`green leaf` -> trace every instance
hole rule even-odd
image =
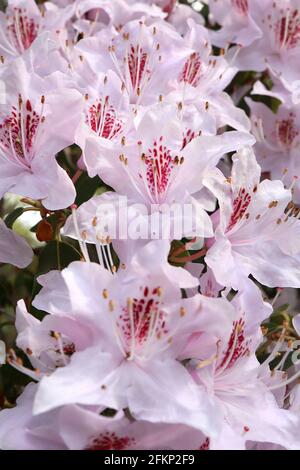
[[[9,214],[5,219],[5,223],[8,228],[12,229],[14,223],[24,212],[24,208],[22,207],[18,207]]]
[[[76,184],[76,189],[77,195],[75,203],[79,206],[90,199],[95,193],[103,184],[98,176],[91,178],[86,174],[88,173],[83,173],[78,180]]]
[[[69,265],[73,261],[80,260],[80,255],[76,249],[72,246],[66,242],[50,241],[43,249],[40,254],[39,260],[38,271],[38,275],[44,274],[52,270],[59,270],[63,269]]]
[[[7,0],[0,0],[0,9],[1,11],[5,11],[7,6]]]

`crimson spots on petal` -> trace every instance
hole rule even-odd
[[[248,0],[231,0],[232,6],[242,15],[247,15],[248,13],[249,7]]]
[[[32,108],[31,104],[29,100],[27,100],[26,103],[26,108],[28,112],[32,112]]]
[[[217,370],[222,369],[227,369],[233,366],[237,360],[243,357],[249,353],[248,341],[245,338],[245,332],[244,330],[245,326],[245,322],[241,317],[239,320],[234,322],[230,338],[229,339],[227,347],[224,353],[223,358]]]
[[[186,62],[179,76],[179,81],[187,83],[192,86],[195,87],[199,84],[201,76],[201,61],[199,53],[193,53]]]
[[[101,137],[107,139],[112,139],[122,130],[123,126],[123,122],[117,118],[117,113],[113,106],[109,104],[109,100],[107,96],[105,99],[99,100],[89,106],[86,117],[86,122],[92,130],[96,133]]]
[[[40,123],[42,119],[40,115],[36,113],[30,101],[27,99],[25,107],[21,99],[20,98],[18,107],[12,106],[10,114],[0,123],[0,158],[3,158],[15,165],[19,165],[24,166],[30,169],[32,154],[33,143]]]
[[[243,218],[251,201],[251,197],[249,193],[244,189],[246,188],[241,188],[239,191],[238,196],[234,199],[233,204],[233,209],[229,223],[226,229],[226,232],[230,231],[237,223],[237,222]]]
[[[130,47],[130,51],[128,55],[128,65],[132,86],[134,89],[142,87],[141,86],[143,78],[150,79],[150,71],[146,67],[148,60],[148,55],[139,45],[135,46],[131,45]]]
[[[203,442],[199,448],[199,450],[203,450],[202,451],[206,450],[210,450],[210,439],[208,438],[206,438],[204,442]]]
[[[274,27],[275,37],[276,41],[280,48],[292,49],[298,46],[300,42],[300,17],[298,9],[291,11],[288,8],[286,14],[280,18],[277,22]]]
[[[12,13],[8,16],[7,20],[7,24],[8,38],[17,51],[20,53],[29,48],[38,35],[40,25],[38,23],[35,19],[29,17],[26,9],[22,8],[14,8]]]
[[[103,450],[124,450],[128,449],[135,444],[135,440],[127,436],[123,437],[118,437],[116,433],[112,432],[107,432],[100,434],[97,438],[93,438],[91,442],[86,449],[90,451]]]
[[[163,11],[168,14],[170,14],[174,8],[176,3],[176,0],[169,0],[169,2],[164,6]]]
[[[196,137],[196,133],[190,129],[187,129],[187,130],[184,135],[182,143],[182,147],[181,150],[183,149]]]
[[[154,141],[152,148],[149,148],[147,153],[144,157],[144,162],[146,166],[146,178],[149,189],[152,195],[157,196],[165,192],[168,186],[169,180],[174,166],[174,162],[171,156],[171,152],[163,143],[163,137],[160,137],[159,141]]]
[[[156,335],[157,338],[163,334],[167,334],[165,318],[163,311],[161,309],[161,289],[158,287],[150,290],[149,287],[145,286],[140,288],[140,297],[133,298],[128,302],[127,306],[122,309],[122,312],[116,322],[117,327],[122,336],[125,351],[129,353],[131,349],[132,341],[134,340],[135,346],[140,349],[151,339]]]
[[[295,128],[295,116],[293,113],[289,113],[289,115],[287,118],[277,122],[276,130],[277,132],[277,138],[280,144],[289,149],[292,145],[295,139],[299,134],[299,130]]]

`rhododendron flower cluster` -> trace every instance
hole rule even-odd
[[[8,0],[0,13],[0,311],[0,450],[181,450],[300,449],[300,219],[300,0],[219,0],[179,2],[175,0],[57,0],[42,2],[31,0]]]

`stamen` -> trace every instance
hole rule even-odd
[[[89,256],[86,244],[85,243],[82,239],[82,237],[80,233],[77,218],[77,207],[76,205],[72,205],[71,207],[73,222],[75,230],[76,236],[78,240],[81,250],[82,253],[86,262],[90,262]]]

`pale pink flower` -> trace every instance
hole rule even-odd
[[[273,388],[282,387],[281,383],[273,380],[267,385],[261,375],[261,368],[254,353],[260,339],[257,328],[253,330],[251,314],[244,309],[244,305],[237,299],[234,309],[228,315],[227,322],[223,317],[222,324],[219,328],[215,324],[215,337],[204,336],[195,346],[194,353],[194,359],[190,362],[191,373],[197,382],[204,386],[215,402],[215,412],[223,420],[218,436],[210,438],[210,449],[215,450],[245,449],[247,440],[264,442],[267,436],[270,442],[283,445],[291,449],[296,449],[300,445],[296,430],[299,425],[299,419],[294,413],[280,409],[272,393]]]
[[[262,2],[259,0],[250,0],[249,5],[250,13],[259,29],[262,31],[262,36],[254,41],[248,46],[242,48],[237,56],[235,64],[240,70],[249,70],[262,71],[268,68],[275,75],[282,78],[288,82],[293,82],[299,78],[300,25],[300,17],[299,4],[298,0],[266,0]]]
[[[99,140],[96,136],[87,139],[84,151],[85,162],[91,176],[99,175],[104,181],[118,192],[145,204],[157,204],[177,202],[184,202],[188,195],[192,195],[199,191],[203,188],[202,179],[206,170],[214,167],[222,156],[228,152],[254,142],[253,137],[249,134],[241,132],[226,132],[218,136],[199,136],[191,129],[185,128],[180,118],[176,116],[176,109],[172,106],[158,105],[149,109],[128,136],[120,139],[118,145],[110,144],[103,153]]]
[[[105,74],[92,69],[85,63],[81,67],[77,67],[76,72],[73,76],[77,89],[81,92],[85,99],[81,121],[76,132],[75,141],[83,150],[86,144],[86,140],[90,137],[95,137],[98,141],[99,149],[102,145],[102,150],[99,154],[106,152],[107,141],[114,142],[116,139],[119,143],[121,137],[132,124],[134,115],[129,105],[129,100],[122,83],[117,74],[110,70]]]
[[[259,27],[254,20],[251,14],[251,0],[214,0],[209,3],[210,17],[215,22],[222,26],[219,30],[210,32],[213,44],[220,47],[228,47],[231,43],[243,46],[249,46],[258,38],[262,37],[262,33]]]
[[[34,404],[34,413],[40,413],[67,404],[99,405],[119,409],[128,407],[135,418],[159,422],[187,424],[213,436],[217,431],[217,424],[214,420],[209,400],[195,384],[183,365],[176,360],[181,354],[190,336],[206,327],[198,313],[199,303],[195,310],[193,300],[181,299],[180,286],[194,285],[186,271],[162,265],[157,244],[150,244],[132,259],[132,264],[114,277],[98,265],[87,263],[73,263],[61,273],[53,272],[39,279],[44,287],[35,299],[35,306],[51,312],[52,322],[74,322],[74,327],[69,326],[68,335],[79,334],[82,323],[90,332],[89,344],[78,346],[74,337],[75,350],[69,363],[57,369],[49,375],[40,373],[40,381]],[[204,307],[208,299],[203,297]],[[150,274],[149,265],[155,274]]]
[[[171,27],[165,22],[159,21],[149,24],[144,20],[129,21],[118,34],[109,28],[100,32],[99,37],[92,37],[82,40],[77,44],[76,49],[91,66],[92,70],[106,74],[109,69],[117,73],[128,95],[131,104],[138,104],[147,105],[159,102],[160,96],[169,91],[168,83],[170,79],[176,77],[183,66],[190,51],[185,45],[184,39]]]
[[[300,239],[299,235],[300,223],[293,207],[286,209],[292,198],[291,191],[284,188],[282,181],[265,180],[260,183],[261,170],[251,149],[245,149],[236,154],[233,158],[232,178],[226,179],[218,169],[212,170],[213,176],[207,178],[205,183],[218,198],[220,211],[214,214],[215,232],[215,240],[209,240],[209,249],[205,259],[207,263],[213,271],[217,281],[222,284],[238,289],[250,273],[260,282],[271,287],[298,287],[300,282],[298,256],[300,249]]]
[[[6,103],[0,105],[0,197],[9,191],[23,196],[42,200],[44,205],[49,209],[58,209],[66,207],[73,203],[75,198],[75,189],[68,175],[56,162],[55,155],[60,151],[74,142],[75,131],[80,119],[83,97],[75,90],[67,87],[62,76],[58,73],[43,79],[29,71],[25,63],[21,58],[15,60],[13,64],[2,70],[1,79],[6,83]]]
[[[262,171],[267,173],[271,179],[281,179],[287,187],[293,186],[293,199],[297,204],[300,200],[300,188],[298,180],[300,176],[300,166],[298,162],[298,155],[300,147],[300,106],[294,106],[288,107],[284,105],[280,106],[276,114],[271,111],[266,105],[247,99],[247,103],[250,107],[251,113],[252,132],[256,136],[257,142],[254,148],[259,164],[261,165]]]
[[[0,55],[10,60],[21,55],[28,50],[43,31],[48,31],[56,34],[61,29],[63,29],[66,23],[71,17],[73,13],[73,6],[71,5],[63,9],[56,7],[49,2],[46,5],[43,13],[34,0],[9,0],[7,9],[5,13],[0,12]]]
[[[150,227],[150,218],[163,218],[163,214],[175,203],[181,210],[172,212],[169,233],[180,240],[184,236],[212,236],[210,220],[204,208],[207,202],[203,188],[202,179],[207,169],[214,167],[226,152],[239,148],[248,143],[253,144],[253,137],[248,133],[228,132],[218,136],[201,136],[192,128],[186,127],[185,121],[176,116],[177,107],[160,104],[145,112],[136,129],[132,128],[125,136],[119,135],[114,139],[99,138],[95,133],[86,139],[83,155],[90,176],[99,175],[107,184],[115,189],[119,195],[128,197],[129,220],[135,217],[141,224]],[[98,220],[103,228],[102,206],[106,207],[110,202],[116,209],[107,215],[110,220],[112,213],[117,213],[122,201],[114,194],[105,194],[87,202],[84,207],[79,209],[83,225],[79,226],[81,234],[87,230],[97,235]],[[184,224],[185,217],[184,208],[190,203],[190,224]],[[172,235],[163,235],[164,229],[169,229],[163,226],[159,233],[155,233],[156,238],[172,238]],[[134,202],[142,205],[131,209]],[[147,232],[146,238],[151,238],[151,234]],[[104,237],[100,232],[98,238]],[[90,216],[95,209],[94,217]],[[108,233],[110,237],[115,238],[112,234]]]
[[[218,128],[228,125],[240,131],[249,131],[250,127],[249,121],[244,111],[236,107],[229,96],[224,90],[229,84],[237,72],[237,68],[231,64],[232,60],[228,61],[226,56],[217,56],[213,55],[212,47],[207,29],[202,26],[197,24],[192,20],[188,20],[188,29],[184,37],[185,43],[190,48],[191,53],[177,75],[177,80],[171,82],[174,90],[166,99],[175,101],[184,107],[195,107],[194,113],[204,114],[204,123],[209,119],[214,122],[215,133]]]
[[[112,417],[106,417],[100,413],[104,412],[103,408],[90,407],[86,408],[73,405],[69,405],[35,417],[32,413],[32,408],[37,386],[33,384],[29,384],[17,401],[17,406],[13,409],[4,410],[0,416],[1,429],[0,434],[0,447],[4,450],[85,450],[93,451],[100,450],[134,450],[171,449],[178,450],[199,449],[205,440],[201,432],[193,428],[178,424],[153,423],[145,421],[130,421],[121,410]]]

